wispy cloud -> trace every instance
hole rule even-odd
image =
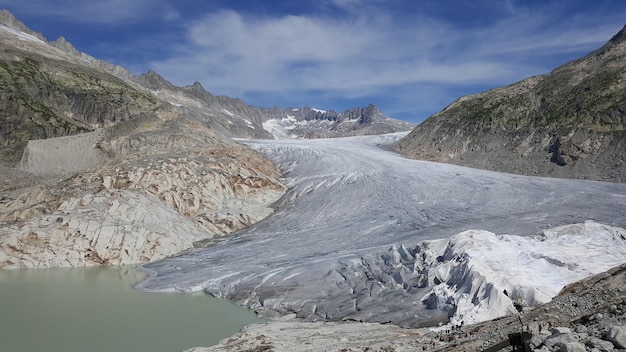
[[[24,8],[28,8],[28,12],[34,16],[51,16],[57,19],[61,19],[78,23],[86,23],[110,25],[118,25],[147,19],[148,18],[158,18],[166,20],[174,20],[179,18],[179,15],[175,8],[166,0],[110,0],[88,1],[60,0],[56,1],[44,0],[31,0],[27,1],[19,0],[1,0],[0,6],[4,6],[18,10]]]
[[[94,40],[75,35],[94,51],[89,53],[129,68],[138,73],[153,69],[179,86],[198,81],[212,93],[238,97],[253,105],[317,105],[322,108],[341,109],[368,102],[379,104],[384,111],[406,118],[420,120],[442,108],[460,95],[514,82],[529,76],[543,73],[600,46],[623,26],[625,5],[618,0],[602,0],[593,3],[582,0],[519,1],[405,0],[322,0],[314,2],[276,1],[270,3],[214,0],[193,4],[168,0],[105,0],[101,1],[45,0],[0,0],[0,6],[7,5],[47,19],[64,20],[69,28],[98,28],[93,33],[112,36]]]
[[[288,92],[305,97],[313,93],[319,96],[320,92],[348,99],[386,94],[398,87],[423,89],[429,86],[464,85],[475,84],[482,85],[510,83],[529,75],[545,72],[548,68],[542,62],[543,57],[557,53],[578,52],[592,49],[604,42],[616,31],[616,25],[609,22],[601,23],[583,18],[574,18],[568,22],[554,22],[554,8],[515,8],[511,1],[507,5],[508,17],[471,28],[459,26],[453,22],[425,14],[397,14],[378,6],[360,6],[360,10],[344,16],[301,15],[257,16],[226,10],[210,14],[188,25],[185,40],[168,59],[152,61],[151,67],[181,85],[199,80],[211,91],[244,98],[253,91],[267,95]],[[334,5],[349,8],[363,4],[363,0],[333,0]]]

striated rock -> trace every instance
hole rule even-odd
[[[224,97],[214,97],[198,84],[188,88],[176,88],[153,72],[137,78],[124,69],[107,63],[80,52],[62,37],[49,43],[39,34],[30,30],[5,10],[0,15],[0,84],[4,87],[0,93],[0,110],[4,117],[0,127],[0,173],[2,177],[0,205],[0,268],[71,266],[139,263],[163,258],[192,247],[195,242],[230,233],[259,221],[272,212],[271,204],[283,195],[285,188],[279,181],[280,171],[259,153],[217,134],[208,127],[213,127],[232,136],[270,137],[259,125],[235,114],[261,113],[240,101]],[[222,111],[219,119],[214,118],[215,106],[209,108],[207,102],[216,103]]]
[[[29,147],[23,161],[24,169],[30,172],[77,172],[71,177],[12,191],[0,205],[0,268],[83,266],[104,264],[117,265],[155,261],[193,247],[195,242],[230,233],[259,221],[272,212],[270,205],[283,195],[285,188],[278,179],[280,172],[257,152],[219,136],[198,122],[178,119],[165,121],[155,118],[144,118],[77,138],[71,137],[41,141],[37,148]],[[88,157],[90,153],[98,156],[98,160]]]
[[[145,262],[159,259],[176,254],[193,246],[193,242],[203,238],[207,235],[198,224],[164,205],[156,199],[137,192],[125,190],[107,190],[67,200],[55,211],[40,218],[36,218],[16,225],[0,227],[0,269],[27,268],[70,267],[101,265],[120,265]]]

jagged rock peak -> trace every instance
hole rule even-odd
[[[57,40],[50,42],[50,46],[51,45],[65,52],[78,56],[82,55],[81,54],[71,43],[67,41],[65,37],[61,36]]]
[[[372,122],[373,118],[377,116],[383,116],[382,112],[373,104],[368,104],[368,107],[359,107],[351,109],[344,111],[341,115],[347,119],[357,120],[358,119],[360,123],[365,123]]]
[[[19,20],[9,11],[5,9],[0,9],[0,23],[14,29],[31,35],[45,42],[46,40],[44,36],[40,33],[32,30]]]
[[[626,24],[617,34],[610,39],[609,43],[615,45],[619,44],[625,41],[626,41]]]
[[[210,99],[214,97],[211,93],[204,89],[204,87],[197,81],[195,81],[192,85],[188,85],[181,88],[190,94],[202,99],[206,99],[208,98]]]
[[[138,83],[147,88],[156,90],[163,89],[174,90],[177,88],[173,84],[165,79],[154,71],[150,70],[150,71],[144,74],[137,76],[134,80]]]

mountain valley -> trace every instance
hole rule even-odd
[[[136,265],[150,275],[136,287],[148,292],[203,292],[249,308],[269,322],[251,326],[217,346],[189,351],[314,351],[319,349],[397,351],[421,349],[454,351],[486,349],[517,332],[520,318],[536,338],[525,343],[536,350],[554,350],[575,342],[597,350],[608,342],[612,348],[626,348],[608,335],[622,333],[626,303],[626,133],[624,129],[626,110],[626,26],[603,47],[548,74],[457,100],[417,126],[388,117],[373,104],[340,112],[309,107],[254,107],[239,99],[210,94],[198,81],[178,88],[154,71],[139,75],[80,52],[63,37],[50,42],[2,9],[0,21],[0,270]]]

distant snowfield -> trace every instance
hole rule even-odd
[[[282,140],[245,142],[272,159],[284,170],[289,191],[275,206],[276,214],[221,242],[143,266],[154,274],[138,288],[153,291],[205,291],[213,295],[226,298],[268,315],[293,313],[307,320],[356,320],[372,322],[389,322],[404,326],[425,326],[439,322],[470,323],[493,318],[514,310],[513,302],[531,306],[548,301],[566,284],[626,262],[626,184],[520,176],[407,159],[381,147],[401,138],[404,134],[389,135],[318,140]]]

